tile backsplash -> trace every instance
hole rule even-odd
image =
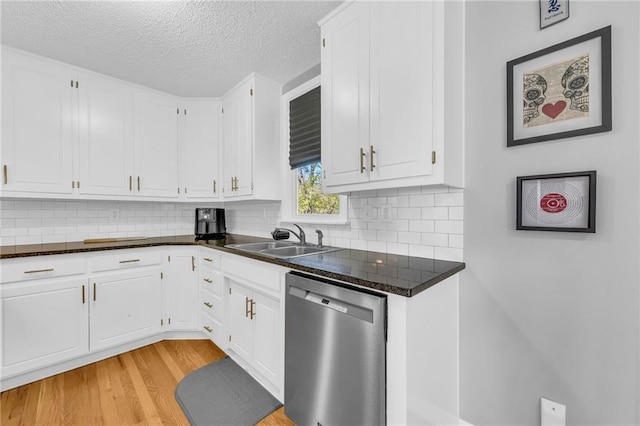
[[[228,202],[223,204],[115,201],[78,201],[3,199],[0,203],[0,245],[29,244],[76,241],[93,238],[146,236],[150,237],[192,234],[194,227],[194,209],[198,207],[217,206],[226,208],[227,232],[268,238],[275,226],[288,227],[288,223],[279,223],[281,203],[272,201]],[[463,260],[463,190],[443,187],[414,187],[350,193],[349,198],[349,223],[338,225],[301,224],[309,242],[316,242],[315,228],[323,232],[325,245],[397,254],[459,261]]]

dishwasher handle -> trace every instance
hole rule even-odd
[[[295,285],[290,285],[289,290],[289,295],[305,302],[320,306],[324,308],[330,309],[349,316],[372,323],[373,323],[373,311],[367,308],[351,304],[323,295],[296,287]]]

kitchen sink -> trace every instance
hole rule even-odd
[[[316,254],[320,254],[340,250],[340,248],[323,246],[321,247],[310,245],[303,245],[298,243],[287,241],[274,241],[272,242],[249,243],[241,244],[234,244],[226,245],[225,247],[262,255],[274,258],[287,259]]]

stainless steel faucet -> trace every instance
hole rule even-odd
[[[314,231],[317,233],[318,237],[318,244],[317,242],[318,247],[323,247],[323,234],[321,230],[317,229]]]
[[[291,229],[285,228],[276,227],[275,232],[279,230],[285,230],[290,232],[299,239],[301,245],[306,245],[306,237],[305,233],[300,226],[294,223],[293,225],[298,228],[299,232],[300,233],[297,233]]]

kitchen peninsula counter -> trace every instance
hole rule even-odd
[[[36,256],[53,255],[151,247],[198,245],[274,264],[295,270],[312,274],[406,297],[412,297],[432,286],[461,271],[466,267],[464,263],[351,249],[346,248],[331,252],[288,259],[277,259],[224,247],[225,245],[272,241],[268,239],[234,234],[227,234],[225,239],[196,241],[193,235],[174,236],[92,243],[77,242],[6,246],[0,246],[0,259],[22,258]]]

